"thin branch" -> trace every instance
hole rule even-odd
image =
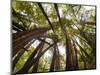
[[[17,27],[13,25],[12,24],[12,29],[18,32],[19,32],[23,31]]]
[[[41,4],[42,3],[38,3],[38,5],[40,8],[43,14],[47,20],[54,33],[55,33],[54,29],[49,19],[48,18],[48,17],[43,8]]]
[[[17,23],[13,21],[12,20],[12,25],[13,25],[22,30],[25,31],[26,29]]]
[[[49,45],[52,45],[50,43],[40,38],[38,38],[38,40],[43,42]]]
[[[81,6],[80,6],[76,13],[76,15],[77,15],[81,8]]]
[[[84,51],[84,53],[87,57],[88,59],[90,57],[88,53],[81,47],[77,41],[74,41],[78,46],[81,50],[83,53]]]

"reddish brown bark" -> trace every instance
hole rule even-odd
[[[15,33],[13,35],[13,53],[12,51],[13,55],[13,56],[17,54],[22,47],[23,49],[25,45],[28,44],[29,41],[33,40],[33,38],[37,38],[43,36],[44,32],[45,34],[47,30],[48,32],[49,28],[37,28],[39,29],[35,29],[32,31],[26,31]]]

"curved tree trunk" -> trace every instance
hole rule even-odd
[[[32,74],[33,73],[38,71],[39,59],[38,59],[35,64],[33,64]],[[40,49],[37,54],[37,57],[40,55],[44,46],[44,41]]]
[[[32,65],[36,63],[45,52],[55,44],[53,44],[51,45],[47,48],[41,52],[41,53],[38,57],[34,58],[34,57],[37,52],[38,47],[33,54],[32,54],[24,65],[22,69],[15,73],[18,74],[23,74],[28,73],[28,71]],[[39,46],[39,48],[40,48],[40,47]]]
[[[24,48],[20,50],[18,54],[14,59],[12,62],[13,62],[13,64],[12,68],[14,69],[14,68],[16,64],[20,58],[24,53],[26,50],[27,52],[27,50],[30,46],[33,42],[34,43],[35,40],[31,40],[33,41],[29,42],[29,44],[27,44]]]
[[[20,73],[28,73],[28,71],[31,66],[29,65],[34,64],[32,62],[32,58],[33,60],[41,47],[42,47],[43,43],[42,41],[33,52],[25,63],[23,67],[20,71],[17,72]]]
[[[21,56],[24,54],[25,50],[23,49],[21,49],[17,56],[15,58],[12,62],[12,68],[14,71],[14,68]]]
[[[32,40],[33,38],[37,38],[41,36],[43,36],[44,33],[50,29],[48,28],[37,28],[39,29],[35,29],[32,31],[26,31],[15,33],[13,35],[13,41],[14,39],[13,44],[13,56],[17,54],[22,47],[23,49],[25,45],[29,43],[28,42]],[[38,35],[37,36],[37,34],[38,34]]]

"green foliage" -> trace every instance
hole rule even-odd
[[[61,20],[61,24],[53,3],[52,4],[46,3],[41,3],[42,6],[44,10],[54,29],[54,31],[53,31],[46,18],[38,4],[38,3],[31,2],[27,2],[23,1],[24,2],[13,0],[12,3],[12,21],[21,27],[17,27],[14,23],[12,26],[16,26],[14,27],[16,28],[23,31],[30,31],[34,29],[40,28],[44,28],[46,27],[51,28],[50,30],[45,33],[42,37],[36,38],[34,39],[39,41],[37,42],[36,43],[36,44],[31,44],[27,51],[25,51],[23,55],[20,58],[14,69],[14,73],[15,73],[21,69],[25,63],[26,61],[34,50],[35,48],[35,46],[37,46],[40,41],[39,39],[43,39],[43,41],[49,42],[45,44],[44,45],[42,51],[43,52],[50,44],[55,43],[57,44],[58,48],[60,48],[59,46],[63,46],[65,52],[66,52],[65,54],[60,53],[61,52],[64,50],[61,49],[59,49],[59,53],[60,63],[60,68],[58,71],[66,70],[65,69],[66,65],[66,61],[67,52],[65,51],[69,48],[66,48],[66,42],[69,42],[67,43],[70,49],[69,49],[71,53],[70,58],[71,61],[74,61],[75,54],[73,46],[75,44],[77,50],[77,54],[76,54],[78,58],[77,62],[78,62],[79,69],[90,69],[95,68],[96,64],[96,58],[95,54],[96,50],[95,44],[96,46],[96,9],[92,6],[75,5],[65,4],[56,4],[58,5],[58,9],[60,16]],[[50,52],[45,52],[39,59],[38,71],[36,72],[48,72],[50,68],[50,65],[52,60],[53,52],[53,48],[55,47],[51,47],[51,48],[47,50]],[[34,66],[34,64],[32,65],[29,71],[29,73],[31,73]],[[13,28],[12,31],[17,31],[12,33],[19,33],[19,31],[18,31]],[[61,27],[62,26],[64,30],[65,29],[65,33],[64,32]],[[38,57],[37,54],[36,54],[34,58]],[[67,36],[67,41],[66,39],[65,34]],[[73,62],[70,64],[75,65]],[[23,27],[24,29],[24,30],[22,29]],[[89,10],[88,8],[89,6]],[[14,41],[16,41],[15,39]],[[83,51],[82,49],[83,47]],[[49,38],[49,41],[48,40]]]

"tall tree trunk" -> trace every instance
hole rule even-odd
[[[34,65],[32,71],[32,73],[36,73],[38,70],[39,60],[37,60],[37,61]]]
[[[68,36],[66,39],[66,50],[67,48],[66,53],[66,70],[73,70],[72,55],[72,51],[70,38]]]
[[[33,52],[25,63],[23,67],[19,72],[20,73],[27,73],[30,67],[29,65],[34,63],[32,63],[32,59],[34,59],[34,58],[38,52],[41,47],[42,47],[43,43],[42,41],[36,48]]]
[[[54,4],[55,9],[57,13],[59,20],[61,29],[62,29],[64,36],[65,34],[66,46],[66,70],[72,70],[72,65],[71,58],[71,54],[70,43],[71,45],[70,41],[67,31],[64,26],[62,26],[61,18],[60,17],[58,8],[57,4]]]
[[[57,44],[55,42],[54,48],[52,60],[50,67],[50,72],[57,71],[61,70],[60,69],[60,62],[59,55],[59,51],[57,47]]]
[[[43,36],[44,33],[50,29],[48,28],[40,28],[36,29],[32,31],[26,31],[20,32],[13,34],[13,53],[12,51],[13,55],[13,56],[17,54],[22,47],[23,49],[25,45],[29,43],[28,42],[32,40],[33,38],[37,38],[41,36]],[[37,34],[38,34],[38,35],[37,36]]]
[[[39,58],[35,64],[33,64],[32,74],[33,73],[38,71],[39,60]],[[44,46],[44,41],[40,49],[37,54],[37,57],[40,55]],[[43,40],[45,40],[44,38]]]
[[[83,52],[81,50],[81,59],[82,59],[84,64],[84,68],[82,69],[87,69],[86,62]]]
[[[21,56],[24,54],[25,50],[23,49],[21,49],[17,56],[15,58],[12,62],[12,70],[14,70],[14,68]]]
[[[13,67],[13,70],[16,64],[20,58],[24,53],[30,46],[35,40],[33,40],[26,46],[25,47],[25,48],[21,49],[21,52],[20,50],[18,54],[14,59],[12,63],[13,63],[12,69]]]
[[[56,43],[56,56],[55,67],[55,71],[60,71],[60,60],[59,55],[60,57],[58,47]]]
[[[18,74],[23,74],[28,73],[28,71],[32,65],[36,63],[45,52],[49,50],[48,49],[52,47],[54,44],[51,45],[47,48],[41,52],[41,53],[38,57],[34,58],[31,58],[34,56],[29,57],[28,61],[26,62],[22,69],[15,73]],[[40,48],[40,47],[39,46],[39,48]],[[36,53],[36,52],[35,51],[35,53]],[[33,55],[34,55],[34,54],[33,53]]]
[[[73,43],[74,51],[74,55],[73,53],[74,57],[74,69],[77,70],[79,69],[78,64],[78,55],[76,46],[74,42],[73,41],[74,45]]]
[[[56,48],[54,44],[53,56],[52,57],[52,61],[50,67],[50,72],[53,72],[55,68],[55,64],[56,56]]]

